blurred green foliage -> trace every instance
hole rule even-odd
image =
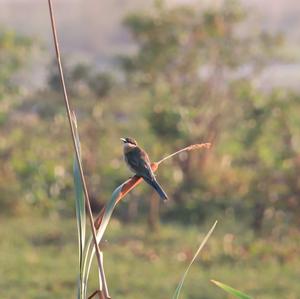
[[[0,72],[0,100],[3,100],[3,98],[15,93],[17,91],[17,87],[10,79],[26,60],[28,56],[28,51],[31,45],[31,40],[22,36],[18,35],[12,31],[0,31],[0,50],[1,48],[0,63],[1,67]]]
[[[278,211],[283,212],[286,219],[296,219],[299,212],[299,202],[295,199],[299,191],[299,181],[296,174],[299,170],[299,124],[296,117],[300,110],[299,95],[285,90],[273,90],[269,92],[257,88],[256,80],[261,70],[276,57],[276,49],[281,46],[283,40],[280,35],[271,35],[263,31],[241,30],[247,19],[247,13],[237,1],[225,1],[221,7],[204,10],[192,7],[180,6],[168,8],[160,1],[154,13],[138,13],[130,15],[124,22],[139,46],[137,53],[131,57],[123,59],[123,66],[133,86],[148,93],[147,98],[148,106],[144,114],[147,118],[152,132],[156,137],[156,142],[152,144],[152,152],[164,152],[193,143],[210,142],[214,143],[214,149],[209,153],[202,154],[196,153],[178,158],[171,167],[177,171],[164,172],[169,185],[175,185],[172,197],[177,203],[174,209],[168,212],[170,216],[178,218],[200,220],[219,208],[225,211],[232,208],[241,219],[251,221],[253,228],[260,231],[266,211],[274,220]],[[175,174],[179,179],[174,184]]]
[[[83,162],[93,206],[96,211],[108,199],[113,189],[130,175],[122,160],[122,151],[119,137],[132,135],[148,152],[154,161],[169,153],[193,143],[213,142],[212,150],[180,155],[159,169],[158,178],[172,200],[162,211],[164,219],[197,223],[220,211],[225,216],[236,217],[259,232],[263,226],[267,231],[277,227],[283,222],[297,224],[300,211],[298,195],[300,191],[299,175],[300,95],[287,90],[270,90],[257,88],[257,79],[261,71],[276,58],[276,52],[283,42],[282,36],[247,28],[247,13],[239,3],[234,1],[225,1],[220,7],[209,8],[186,6],[165,6],[163,2],[158,2],[152,10],[130,14],[124,21],[124,25],[132,36],[137,46],[137,51],[131,56],[119,57],[120,67],[118,76],[105,72],[100,72],[93,66],[85,64],[68,65],[67,57],[64,58],[64,68],[72,105],[76,111],[82,144]],[[72,149],[56,64],[51,64],[48,69],[48,84],[46,88],[25,93],[12,87],[15,74],[23,67],[32,42],[9,32],[3,32],[0,39],[1,56],[0,89],[1,104],[0,125],[0,157],[2,166],[0,180],[0,204],[2,212],[26,213],[28,208],[49,213],[70,213],[73,202],[73,185],[71,173]],[[148,204],[148,186],[141,185],[128,196],[130,202],[119,207],[116,212],[125,219],[131,203],[140,198],[140,215],[144,215]]]
[[[298,232],[294,231],[293,238],[285,236],[258,238],[240,225],[240,221],[234,222],[230,219],[222,219],[221,224],[216,230],[190,271],[181,293],[181,299],[203,299],[208,298],[219,299],[230,298],[210,282],[211,279],[221,280],[240,289],[257,299],[298,299],[300,288],[299,282],[300,266],[298,251],[300,239]],[[73,299],[76,295],[76,285],[75,272],[78,266],[78,254],[76,238],[76,225],[75,218],[43,217],[31,217],[12,218],[2,217],[0,221],[0,251],[1,283],[0,294],[1,298],[14,299],[22,293],[23,298],[38,299],[47,299],[60,297]],[[121,299],[138,298],[143,294],[143,298],[171,298],[177,284],[203,238],[213,221],[209,221],[200,228],[195,226],[163,225],[159,233],[150,234],[142,221],[127,226],[124,233],[124,224],[114,219],[110,224],[106,236],[108,241],[103,244],[105,269],[112,297]],[[97,271],[92,271],[92,277],[89,287],[89,295],[97,288]]]

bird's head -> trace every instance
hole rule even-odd
[[[120,138],[120,139],[124,144],[124,146],[132,147],[136,147],[137,145],[137,144],[136,140],[130,137],[125,137],[127,138]]]

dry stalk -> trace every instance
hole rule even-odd
[[[55,22],[51,0],[48,0],[49,9],[51,24],[56,55],[57,61],[64,97],[65,106],[68,118],[71,134],[72,139],[75,152],[76,159],[79,166],[80,175],[83,188],[84,192],[85,199],[88,212],[88,216],[92,232],[94,246],[95,246],[96,253],[98,265],[100,272],[104,294],[104,298],[110,298],[109,295],[106,283],[105,284],[106,278],[105,280],[104,272],[101,261],[100,252],[98,245],[97,246],[96,231],[94,225],[93,217],[87,188],[84,176],[83,169],[78,149],[76,145],[76,141],[74,128],[73,128],[71,111],[67,92],[65,84],[64,75],[62,67],[59,46]]]

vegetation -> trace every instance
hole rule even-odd
[[[211,219],[219,219],[222,228],[211,239],[208,248],[204,250],[201,263],[197,266],[182,293],[182,298],[223,298],[224,294],[208,281],[212,279],[224,282],[257,298],[294,298],[300,292],[297,281],[299,275],[296,252],[299,245],[299,178],[300,95],[290,90],[257,88],[257,79],[262,70],[270,63],[279,59],[276,52],[283,42],[282,36],[245,28],[248,14],[238,2],[226,1],[218,8],[182,6],[168,7],[158,1],[151,11],[131,13],[123,22],[137,45],[137,51],[133,55],[117,57],[119,64],[119,73],[102,72],[91,66],[81,63],[73,65],[64,58],[68,91],[77,115],[82,145],[82,157],[93,210],[97,214],[110,197],[113,190],[128,178],[129,174],[122,160],[120,136],[134,136],[150,154],[153,161],[188,145],[210,141],[214,147],[209,151],[178,155],[159,172],[159,180],[172,200],[161,207],[155,196],[144,183],[136,188],[116,210],[116,217],[106,237],[110,243],[103,242],[104,250],[109,250],[104,260],[113,298],[137,298],[142,290],[149,297],[167,298],[172,296],[180,277],[194,253],[200,225],[206,227]],[[75,246],[74,201],[74,186],[72,174],[72,144],[68,140],[69,135],[57,72],[53,65],[49,66],[47,86],[43,89],[26,91],[18,87],[17,73],[28,65],[34,41],[11,32],[1,32],[0,111],[0,212],[13,218],[4,217],[0,231],[2,239],[0,267],[10,274],[2,278],[1,297],[12,298],[22,293],[25,298],[49,298],[55,296],[71,297],[75,294],[77,250]],[[145,225],[146,216],[151,230],[156,232],[149,233]],[[28,276],[29,267],[35,267],[36,271]],[[91,291],[96,284],[96,277],[92,277]],[[159,227],[159,217],[164,224]]]
[[[180,298],[184,299],[191,298],[199,299],[210,298],[218,299],[227,298],[225,293],[209,282],[213,279],[222,281],[258,299],[271,299],[278,298],[297,299],[300,292],[299,285],[300,268],[298,255],[299,235],[294,231],[294,236],[257,238],[248,230],[241,227],[240,223],[227,218],[217,227],[200,256],[191,268],[182,290]],[[55,297],[72,298],[76,297],[76,274],[78,267],[78,253],[76,237],[75,218],[44,218],[31,216],[18,218],[1,218],[0,234],[1,240],[0,247],[1,287],[0,294],[2,298],[12,299],[22,294],[23,298],[35,299],[39,298],[48,299]],[[104,241],[105,269],[112,298],[137,298],[144,294],[144,298],[171,298],[180,279],[199,244],[213,222],[213,219],[201,226],[184,226],[164,223],[158,233],[149,233],[143,220],[127,225],[124,233],[124,223],[114,219],[110,224]],[[98,287],[96,271],[91,271],[90,293]]]
[[[162,4],[148,14],[138,13],[128,16],[124,23],[132,34],[140,50],[133,56],[120,58],[126,81],[122,82],[113,79],[112,74],[100,73],[90,66],[82,64],[66,67],[67,83],[80,124],[80,133],[84,137],[83,160],[87,173],[90,193],[95,205],[105,202],[115,187],[129,175],[122,162],[119,136],[132,135],[156,158],[190,144],[202,142],[213,142],[215,148],[209,153],[182,155],[173,161],[173,165],[162,172],[160,179],[173,199],[171,204],[163,211],[164,217],[190,223],[199,222],[216,210],[223,211],[232,210],[258,232],[262,227],[264,218],[268,216],[264,226],[274,225],[281,218],[297,223],[299,211],[297,174],[299,166],[297,148],[299,141],[299,95],[285,90],[274,90],[267,92],[256,88],[256,78],[266,64],[276,58],[276,51],[282,39],[263,32],[253,33],[248,31],[238,34],[248,15],[238,4],[227,2],[221,8],[203,10],[190,7],[165,8]],[[1,157],[4,168],[1,204],[9,204],[9,211],[20,211],[29,204],[49,212],[60,210],[69,211],[72,204],[72,192],[71,160],[65,158],[70,149],[70,143],[64,141],[67,134],[60,89],[56,70],[52,66],[49,70],[49,87],[26,96],[21,93],[11,102],[11,96],[2,96],[1,105],[6,107],[1,123],[1,132],[7,141],[3,143]],[[25,47],[20,41],[11,44],[14,50],[3,48],[16,61]],[[6,60],[8,70],[2,86],[7,86],[21,62],[13,66]],[[141,198],[147,195],[139,188],[131,197]],[[126,219],[126,211],[119,211]],[[2,37],[2,44],[9,43]],[[145,206],[144,199],[138,204]]]

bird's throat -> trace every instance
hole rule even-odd
[[[124,154],[128,153],[137,147],[136,145],[128,143],[125,143],[123,147]]]

